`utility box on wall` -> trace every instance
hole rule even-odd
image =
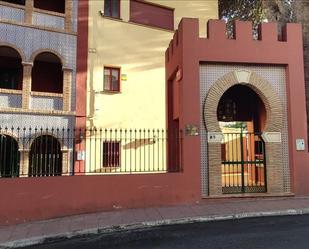
[[[304,139],[296,139],[296,150],[299,151],[304,151],[305,149],[305,143]]]

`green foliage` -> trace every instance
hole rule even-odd
[[[225,125],[223,126],[230,128],[236,128],[247,129],[247,124],[246,122],[236,121],[237,122],[232,122]]]
[[[265,19],[265,13],[264,15],[262,0],[219,0],[219,14],[220,18],[227,20],[229,24],[230,23],[235,19],[247,21],[251,21],[255,24],[257,24],[261,22],[261,21]]]
[[[233,21],[236,20],[248,21],[252,21],[254,30],[254,34],[257,38],[257,28],[258,24],[262,22],[265,18],[265,14],[263,8],[262,0],[219,0],[219,15],[220,19],[224,19],[227,23],[227,33],[229,37],[233,37]]]
[[[257,35],[256,30],[259,23],[266,20],[278,22],[279,26],[283,26],[287,22],[293,21],[293,4],[295,0],[219,0],[219,14],[220,18],[227,21],[228,33],[231,37],[233,28],[232,25],[234,20],[252,21],[255,32],[255,36]]]

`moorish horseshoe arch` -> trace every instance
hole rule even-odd
[[[48,53],[52,54],[59,59],[62,65],[62,67],[67,67],[67,64],[65,58],[58,52],[54,50],[47,48],[49,49],[39,49],[35,51],[31,54],[30,59],[31,63],[35,63],[33,62],[35,61],[37,56],[44,53]]]
[[[215,134],[218,139],[208,139],[208,155],[209,195],[212,196],[222,195],[221,170],[221,141],[222,135],[217,116],[217,108],[222,95],[231,87],[235,85],[241,84],[251,88],[261,98],[266,110],[266,124],[265,129],[262,135],[265,143],[266,157],[266,169],[267,193],[271,194],[284,192],[283,183],[282,153],[281,134],[283,126],[283,111],[281,102],[279,97],[273,89],[270,83],[255,73],[247,70],[241,70],[228,73],[216,81],[211,87],[206,96],[204,108],[204,122],[209,138],[210,134]]]
[[[22,62],[26,61],[26,57],[22,49],[15,45],[11,43],[4,42],[0,42],[0,47],[6,47],[10,48],[14,50],[18,53],[21,58]]]

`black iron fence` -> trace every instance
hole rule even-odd
[[[222,163],[221,167],[222,171],[222,189],[223,193],[239,193],[266,192],[266,172],[265,149],[265,144],[260,133],[244,132],[224,133],[224,138],[221,145],[222,153]]]
[[[147,173],[178,172],[182,170],[181,164],[182,146],[182,132],[159,129],[85,129],[35,128],[0,128],[0,177],[34,177],[99,174],[124,174]]]

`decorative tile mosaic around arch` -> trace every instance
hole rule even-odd
[[[243,65],[201,64],[200,67],[200,123],[201,131],[200,129],[201,147],[201,169],[202,191],[203,198],[208,196],[208,174],[207,141],[207,133],[203,119],[204,111],[203,109],[206,96],[211,86],[220,78],[231,71],[240,70],[248,70],[253,71],[263,78],[264,78],[270,83],[274,90],[278,95],[282,102],[283,107],[284,119],[282,134],[282,144],[283,148],[282,150],[284,181],[284,192],[291,192],[290,179],[289,159],[288,152],[288,132],[287,109],[286,86],[285,66],[276,66],[268,65],[264,66],[248,65]]]
[[[23,142],[26,143],[35,135],[35,129],[37,129],[37,133],[41,133],[41,127],[42,129],[42,135],[47,128],[49,131],[58,129],[62,131],[62,129],[73,131],[75,122],[75,117],[63,116],[52,116],[42,115],[24,114],[20,114],[0,113],[1,117],[0,121],[0,125],[2,132],[7,126],[8,131],[12,131],[13,127],[13,134],[17,137],[24,140]],[[71,148],[72,146],[72,141],[66,140],[65,145]],[[58,135],[58,137],[61,137],[61,132]],[[25,131],[22,129],[25,128]]]
[[[76,69],[76,36],[62,33],[46,31],[38,29],[9,24],[3,24],[3,22],[0,26],[0,41],[9,43],[14,44],[18,47],[24,52],[27,59],[29,61],[32,54],[40,49],[53,50],[59,52],[65,60],[65,64],[64,66],[72,69]]]

